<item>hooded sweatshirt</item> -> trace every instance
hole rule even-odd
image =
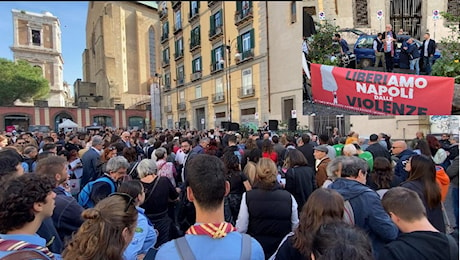
[[[441,200],[444,202],[446,198],[448,192],[450,181],[449,177],[443,167],[439,166],[436,166],[436,180],[441,190]]]
[[[408,233],[404,233],[399,236],[397,240],[391,242],[384,247],[380,253],[379,260],[404,260],[408,259],[427,260],[443,260],[458,259],[458,246],[456,246],[455,255],[451,256],[447,235],[439,232],[423,231],[416,231]]]
[[[388,214],[384,210],[379,195],[374,191],[365,185],[355,180],[339,178],[328,187],[329,188],[334,189],[342,195],[345,200],[349,200],[353,210],[355,221],[355,225],[363,229],[368,234],[371,239],[375,258],[377,258],[379,251],[385,243],[387,243],[397,238],[398,233],[398,229],[391,220]]]

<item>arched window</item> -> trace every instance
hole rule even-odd
[[[129,117],[129,128],[134,129],[134,128],[141,129],[145,127],[144,124],[144,118],[142,117],[136,116],[132,116],[134,117]]]
[[[149,29],[149,56],[150,74],[151,76],[155,76],[156,70],[156,60],[155,41],[155,33],[153,28],[152,25]]]
[[[113,126],[112,122],[112,118],[109,116],[94,116],[93,118],[93,122],[97,124],[95,125],[102,126],[107,126],[111,127]]]

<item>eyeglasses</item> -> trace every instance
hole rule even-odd
[[[131,205],[135,206],[134,205],[134,198],[132,197],[128,194],[124,193],[115,192],[109,195],[109,197],[111,197],[116,195],[120,196],[124,198],[126,202],[127,203],[125,208],[124,211],[126,213]]]
[[[108,147],[107,149],[110,151],[116,150],[116,147]]]

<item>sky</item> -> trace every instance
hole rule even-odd
[[[68,84],[73,85],[77,78],[83,79],[82,64],[82,54],[85,48],[86,36],[85,32],[88,1],[70,1],[66,2],[56,1],[39,1],[35,2],[21,1],[1,1],[0,6],[0,58],[5,58],[9,60],[13,60],[13,53],[10,48],[13,44],[13,26],[12,9],[22,10],[37,13],[49,12],[59,19],[61,27],[61,38],[62,54],[64,62],[63,69],[64,79]]]

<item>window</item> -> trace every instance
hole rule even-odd
[[[112,122],[112,118],[108,116],[94,116],[92,121],[98,125],[103,126],[113,126]]]
[[[175,43],[175,58],[178,58],[183,56],[183,39],[182,37],[178,39]]]
[[[202,90],[200,85],[198,85],[197,87],[196,85],[195,92],[195,98],[197,99],[202,97]]]
[[[164,49],[163,52],[163,62],[165,63],[169,63],[170,55],[169,51],[169,47],[168,47]]]
[[[166,98],[166,104],[167,106],[171,106],[171,95],[167,95]]]
[[[458,1],[459,0],[448,0],[447,5],[447,13],[448,13],[455,16],[460,16],[460,5]]]
[[[41,44],[41,38],[40,31],[38,30],[31,30],[32,37],[32,41],[33,45],[40,46]]]
[[[162,29],[162,40],[165,39],[167,39],[169,34],[169,22],[165,22],[164,24],[163,22]]]
[[[246,92],[252,89],[252,69],[250,68],[248,69],[242,70],[242,78],[243,94],[250,94]]]
[[[218,118],[225,118],[226,116],[226,112],[217,112],[219,113],[215,113],[215,117]]]
[[[184,66],[182,65],[180,66],[178,66],[177,69],[177,77],[178,81],[182,80],[183,82],[184,78]]]
[[[223,26],[222,25],[221,14],[222,10],[218,11],[214,16],[214,23],[215,27]]]
[[[199,2],[197,1],[192,1],[190,2],[190,6],[191,12],[190,10],[191,16],[192,17],[197,14],[198,14]]]
[[[180,28],[181,30],[181,11],[180,9],[176,11],[175,14],[175,31],[179,30]]]
[[[224,61],[224,55],[223,46],[220,46],[212,50],[211,55],[212,62],[213,68],[214,71],[223,69],[223,62],[220,61]]]
[[[249,14],[252,7],[252,1],[238,1],[236,2],[237,6],[237,12],[239,12],[241,18],[242,18]]]
[[[191,49],[196,46],[200,45],[200,26],[198,26],[191,30]]]
[[[355,14],[355,21],[357,25],[362,26],[366,26],[369,24],[368,13],[368,7],[367,0],[355,0],[355,8],[354,6]]]
[[[242,58],[243,60],[254,56],[252,49],[254,49],[255,45],[254,29],[251,29],[251,30],[245,33],[244,33],[237,38],[238,46],[238,52],[242,54]]]
[[[215,85],[216,89],[215,90],[216,94],[223,94],[224,92],[223,87],[223,83],[222,78],[217,78],[215,81]]]
[[[241,114],[242,116],[247,115],[254,115],[256,113],[256,109],[254,108],[248,108],[246,109],[241,109]]]
[[[133,117],[129,117],[129,127],[132,128],[136,128],[140,129],[144,128],[144,118],[142,117],[135,116]]]
[[[192,71],[193,73],[197,72],[201,72],[202,71],[201,58],[202,57],[199,57],[192,60]]]
[[[185,103],[185,91],[183,90],[179,92],[179,102],[181,103]]]
[[[291,1],[290,8],[291,19],[291,23],[295,23],[296,21],[297,16],[296,13],[296,1]]]
[[[155,46],[155,35],[153,27],[150,27],[149,30],[149,56],[150,74],[151,76],[155,75],[156,71],[156,65]]]
[[[171,83],[171,79],[170,72],[166,73],[164,75],[164,83],[166,87],[170,87]]]

